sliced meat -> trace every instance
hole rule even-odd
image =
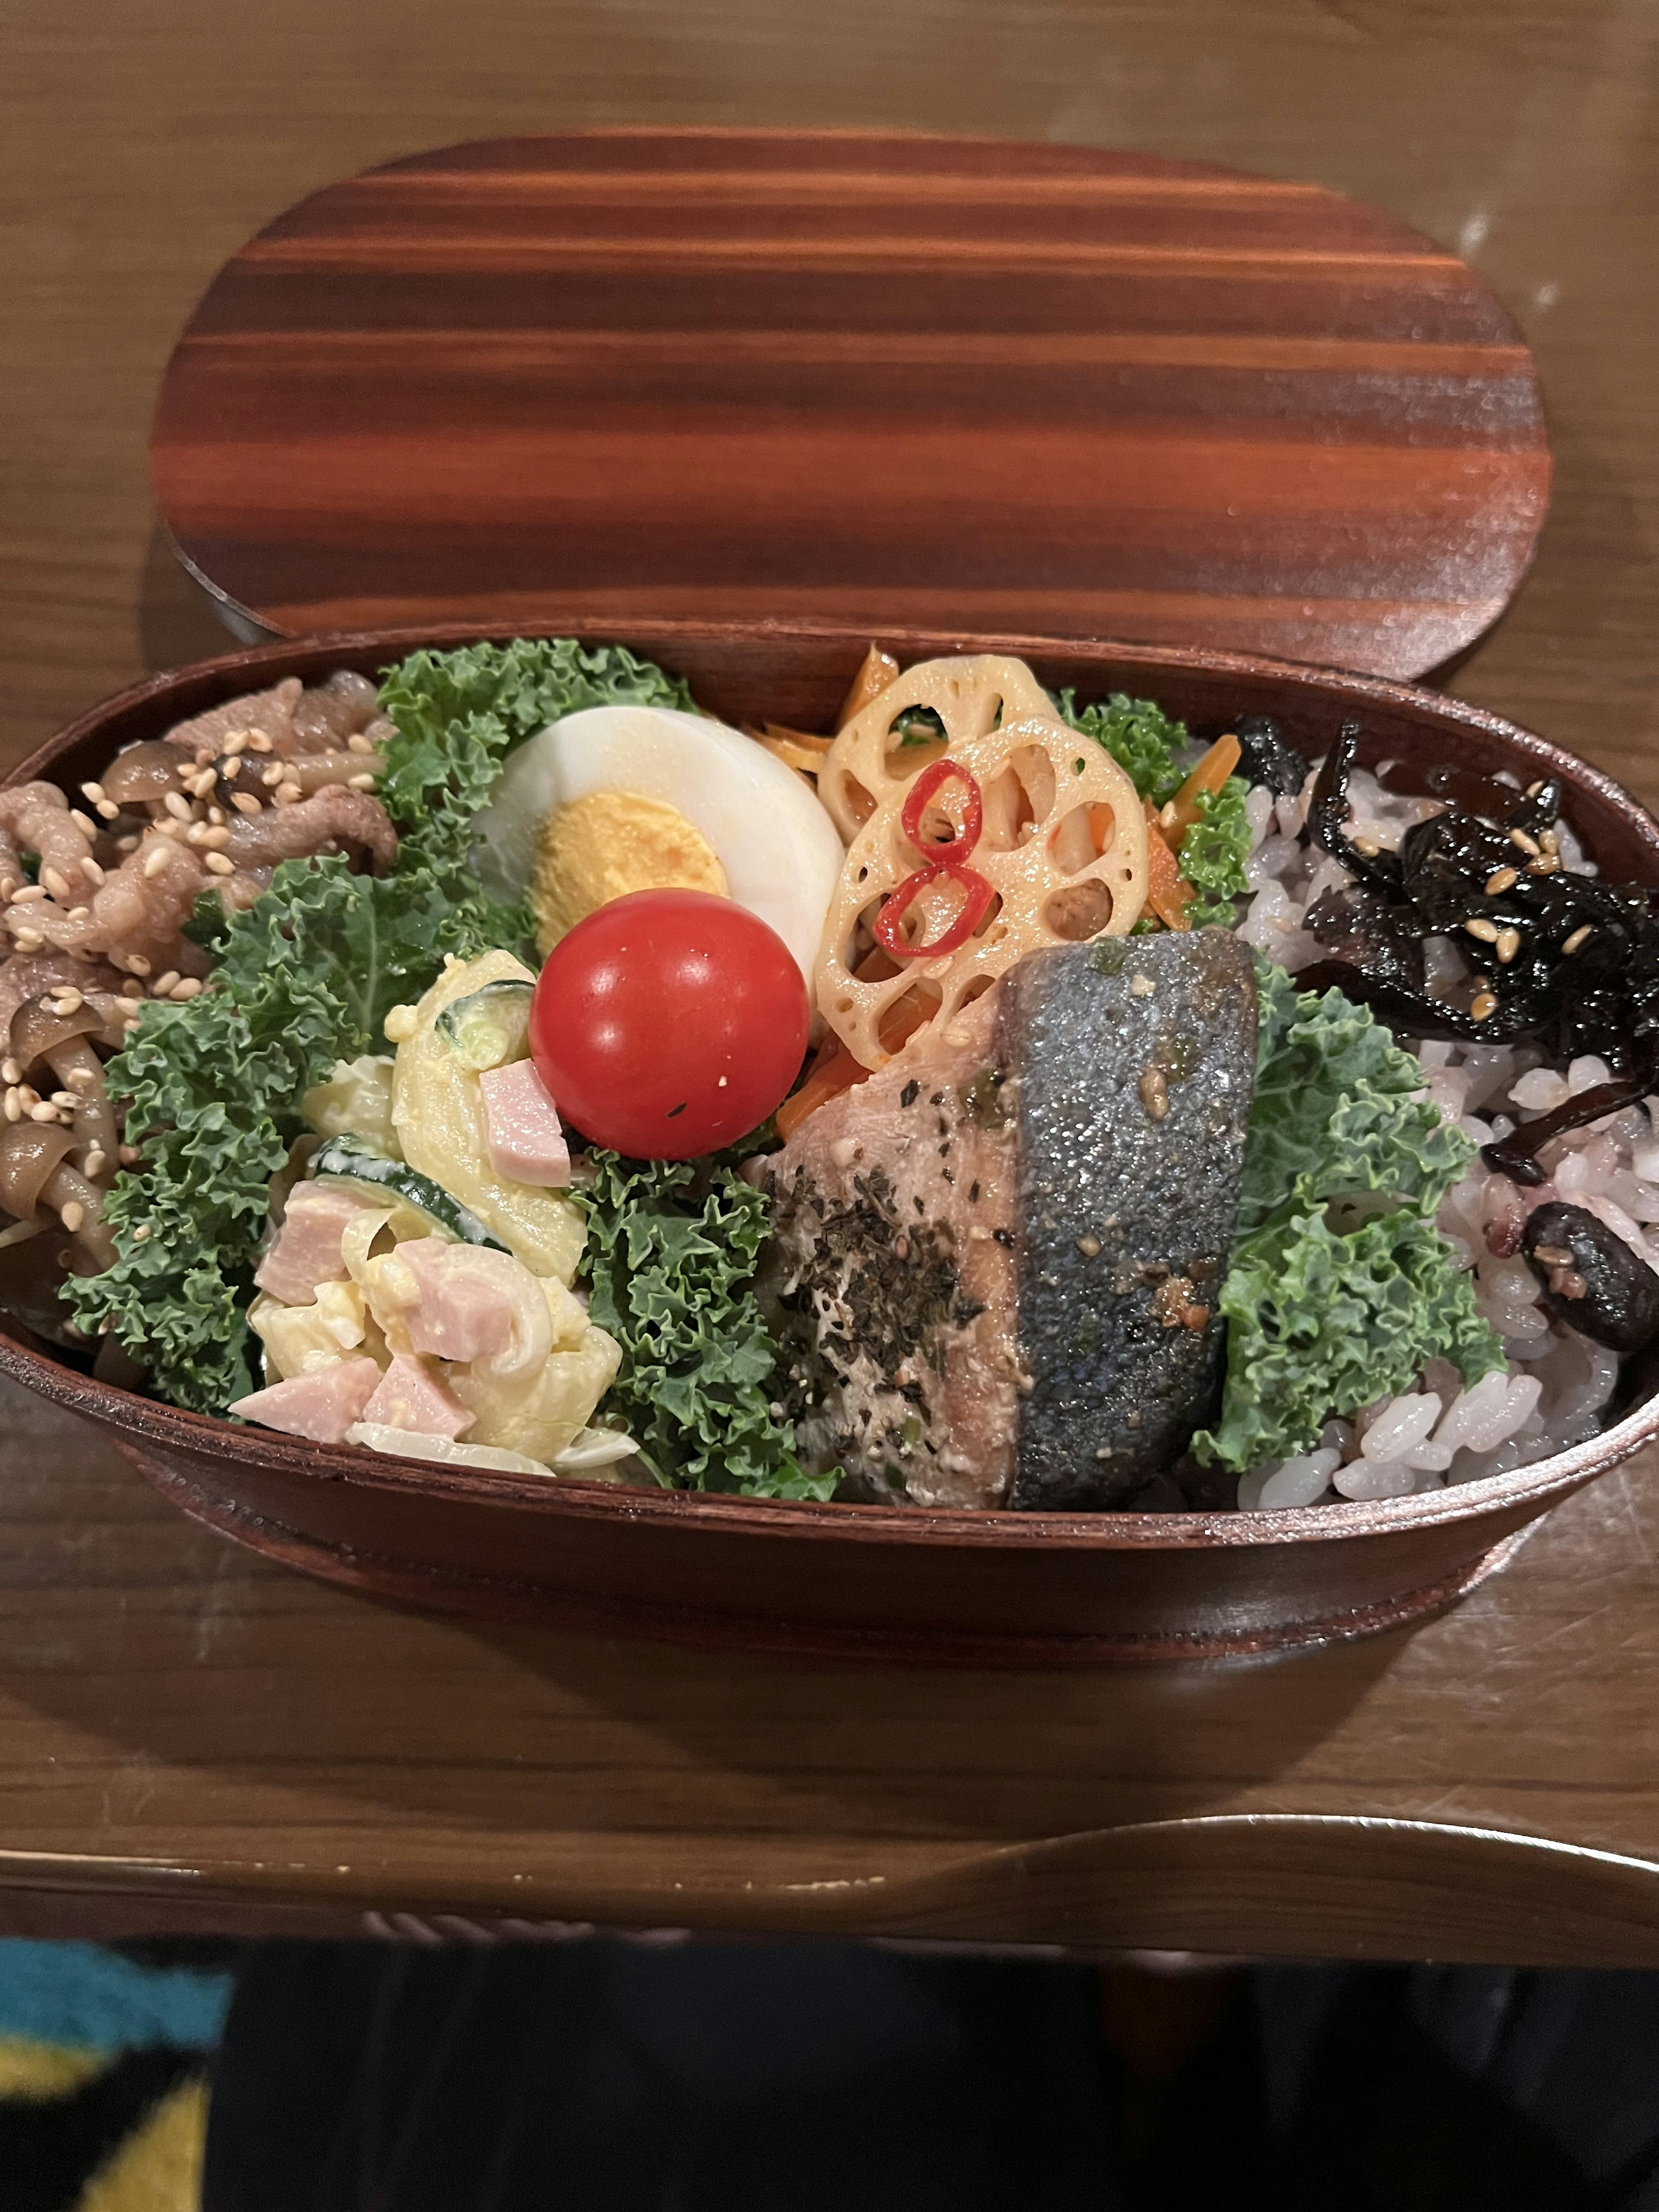
[[[402,1316],[412,1350],[459,1363],[498,1357],[511,1346],[519,1308],[503,1276],[518,1265],[505,1255],[447,1243],[436,1237],[404,1242],[397,1248],[396,1261],[415,1280],[418,1302]]]
[[[178,725],[166,733],[166,744],[212,757],[222,751],[224,740],[234,732],[258,732],[272,739],[274,750],[291,749],[294,744],[294,719],[304,688],[301,678],[290,676],[264,692],[244,695]]]
[[[480,1078],[488,1153],[497,1175],[536,1188],[568,1187],[572,1176],[568,1146],[554,1102],[531,1060],[526,1059],[484,1071]]]
[[[396,1429],[453,1440],[474,1423],[476,1416],[453,1396],[443,1382],[421,1358],[395,1355],[358,1419]]]
[[[307,1304],[313,1302],[319,1284],[343,1279],[348,1273],[342,1255],[342,1237],[351,1219],[373,1202],[337,1182],[301,1182],[289,1191],[279,1231],[255,1273],[255,1284],[287,1304]]]
[[[364,1417],[364,1409],[373,1401],[382,1376],[374,1359],[352,1356],[253,1392],[234,1402],[228,1411],[242,1418],[316,1443],[343,1443],[348,1430]]]
[[[938,1036],[925,1031],[871,1079],[816,1110],[755,1175],[775,1196],[775,1234],[761,1283],[783,1340],[802,1450],[816,1468],[847,1470],[845,1495],[945,1504],[1072,1510],[1125,1506],[1163,1477],[1214,1407],[1225,1346],[1216,1304],[1235,1224],[1255,1071],[1256,993],[1250,952],[1231,931],[1206,931],[1057,947],[1029,958]]]

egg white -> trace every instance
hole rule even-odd
[[[477,818],[479,873],[484,888],[495,897],[510,902],[523,896],[535,864],[538,831],[551,815],[579,799],[601,792],[638,795],[673,806],[702,834],[725,871],[732,897],[769,924],[787,944],[811,987],[826,916],[845,855],[832,819],[800,777],[752,740],[708,717],[659,708],[606,705],[566,716],[529,740],[510,757],[489,805]]]

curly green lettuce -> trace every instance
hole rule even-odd
[[[1103,746],[1130,777],[1140,799],[1158,808],[1174,797],[1186,777],[1178,758],[1190,743],[1188,728],[1153,702],[1116,692],[1102,702],[1079,709],[1073,691],[1066,690],[1057,696],[1058,711],[1069,725]],[[1237,918],[1234,901],[1249,889],[1243,866],[1252,848],[1245,805],[1249,786],[1235,775],[1218,793],[1200,794],[1196,801],[1200,819],[1187,830],[1177,857],[1179,872],[1197,894],[1188,913],[1192,927],[1218,923],[1231,926]]]
[[[1422,1068],[1369,1013],[1336,992],[1299,994],[1285,971],[1257,962],[1261,1007],[1257,1082],[1249,1124],[1238,1230],[1219,1304],[1230,1331],[1223,1405],[1216,1428],[1193,1439],[1199,1460],[1243,1472],[1312,1448],[1325,1421],[1413,1387],[1429,1358],[1447,1359],[1468,1383],[1504,1364],[1501,1344],[1477,1312],[1472,1284],[1434,1224],[1439,1203],[1474,1157],[1474,1144],[1421,1097]]]
[[[806,1474],[794,1456],[793,1431],[774,1414],[778,1353],[753,1291],[755,1268],[770,1224],[769,1201],[728,1163],[641,1163],[599,1150],[589,1155],[594,1180],[574,1193],[586,1212],[589,1235],[581,1270],[590,1286],[592,1319],[622,1345],[623,1364],[608,1397],[665,1486],[826,1500],[838,1477]]]
[[[107,1206],[118,1258],[104,1274],[71,1279],[64,1296],[87,1334],[110,1333],[148,1371],[155,1391],[192,1411],[217,1412],[252,1387],[245,1311],[269,1201],[268,1185],[301,1130],[298,1100],[338,1060],[382,1048],[382,1020],[392,1005],[420,996],[452,953],[462,959],[528,939],[527,917],[482,895],[471,866],[472,824],[508,751],[563,713],[611,700],[684,706],[685,687],[628,653],[561,640],[418,653],[384,674],[380,702],[397,724],[379,792],[402,835],[393,866],[382,879],[352,873],[340,857],[288,861],[251,909],[230,916],[205,899],[195,933],[216,961],[210,988],[189,1003],[149,1002],[127,1046],[106,1071],[143,1161],[117,1178]]]

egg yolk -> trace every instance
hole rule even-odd
[[[686,888],[728,897],[728,878],[714,851],[695,825],[674,807],[664,802],[632,793],[600,792],[586,793],[556,811],[540,826],[529,890],[539,950],[544,957],[567,932],[602,905],[629,893],[649,889]]]

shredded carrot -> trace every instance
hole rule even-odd
[[[1188,911],[1194,895],[1193,887],[1180,875],[1176,858],[1161,830],[1156,811],[1148,803],[1146,809],[1148,838],[1148,885],[1146,905],[1171,931],[1188,931],[1191,926]]]
[[[866,1067],[833,1035],[828,1037],[803,1085],[778,1108],[775,1119],[779,1135],[785,1141],[821,1105],[868,1079],[872,1071]],[[890,1054],[896,1053],[929,1016],[932,1010],[907,996],[887,1009],[881,1024],[880,1042]]]
[[[901,672],[896,658],[882,652],[872,643],[841,708],[835,725],[837,733],[897,678]]]
[[[1158,813],[1157,823],[1164,840],[1173,852],[1178,853],[1188,831],[1200,817],[1197,801],[1201,794],[1218,793],[1237,768],[1243,752],[1238,737],[1228,733],[1216,739],[1196,765],[1173,799]]]

